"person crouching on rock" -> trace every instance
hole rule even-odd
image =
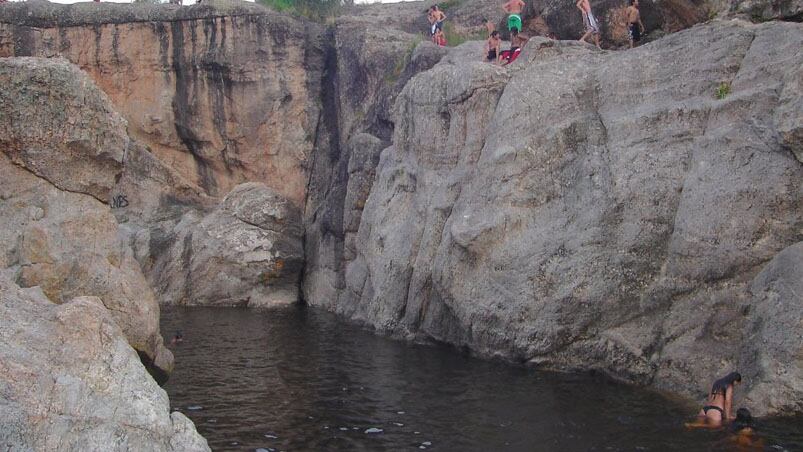
[[[489,38],[486,42],[487,54],[487,62],[492,63],[498,63],[501,56],[500,48],[501,46],[501,41],[498,31],[492,31]]]
[[[626,13],[628,24],[628,32],[630,47],[631,48],[637,45],[641,38],[641,37],[645,30],[644,26],[640,18],[640,13],[638,8],[639,4],[639,0],[630,0],[630,6],[626,9]]]
[[[705,421],[708,425],[716,427],[720,426],[725,422],[733,421],[732,413],[733,393],[735,386],[741,382],[741,375],[737,372],[733,372],[720,379],[716,380],[713,384],[708,397],[707,403],[698,414],[698,418]]]

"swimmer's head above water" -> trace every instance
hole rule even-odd
[[[736,417],[733,423],[733,430],[737,432],[746,429],[753,429],[753,419],[750,411],[746,408],[739,408],[736,413]]]

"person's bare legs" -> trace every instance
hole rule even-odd
[[[579,40],[579,41],[586,42],[587,37],[592,33],[589,31],[590,32],[586,32]]]
[[[597,47],[597,48],[601,50],[600,42],[599,33],[594,33],[594,40]]]

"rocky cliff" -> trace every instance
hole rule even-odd
[[[165,348],[159,330],[159,306],[129,246],[123,238],[108,203],[115,180],[120,177],[127,154],[135,149],[125,130],[125,121],[114,111],[107,97],[77,68],[63,60],[17,58],[0,61],[0,212],[0,363],[0,445],[9,450],[67,449],[72,450],[208,450],[205,440],[199,436],[191,422],[180,414],[170,414],[166,395],[147,374],[144,363],[156,379],[163,382],[173,365],[173,355]]]
[[[117,223],[107,203],[115,180],[121,173],[125,156],[131,147],[124,120],[112,108],[106,96],[98,90],[84,73],[62,60],[45,60],[21,58],[0,60],[0,156],[0,168],[3,176],[0,180],[0,268],[12,272],[14,281],[22,287],[40,286],[49,298],[57,302],[65,302],[77,296],[98,296],[112,313],[131,344],[158,373],[168,373],[172,368],[172,355],[164,346],[159,331],[159,306],[127,244],[121,240]]]
[[[323,27],[242,2],[211,2],[196,6],[92,4],[54,5],[43,1],[3,5],[0,11],[0,56],[62,57],[82,68],[107,95],[127,123],[127,132],[135,142],[119,164],[123,169],[109,193],[104,193],[139,264],[162,303],[236,305],[263,305],[298,302],[298,282],[303,261],[301,215],[305,205],[313,148],[319,135],[321,83],[324,66]],[[239,204],[239,217],[225,214],[218,204]],[[263,188],[233,190],[239,183],[259,182]],[[260,198],[234,201],[235,193],[259,194]],[[269,225],[263,222],[275,214]]]
[[[97,295],[117,318],[130,342],[154,362],[162,342],[152,328],[140,339],[109,300],[119,295],[93,275],[100,273],[130,282],[165,303],[267,306],[304,300],[398,337],[449,342],[480,354],[557,370],[598,370],[622,380],[699,397],[715,376],[738,367],[747,378],[747,405],[759,413],[803,412],[801,261],[802,91],[803,31],[798,23],[718,21],[671,35],[629,52],[601,52],[575,42],[533,39],[515,64],[504,68],[481,63],[481,43],[471,42],[448,51],[419,41],[416,22],[387,5],[365,9],[322,26],[241,3],[215,2],[191,7],[81,4],[68,6],[31,2],[0,6],[0,55],[62,57],[78,65],[109,97],[87,118],[77,107],[67,113],[45,109],[47,119],[5,115],[4,170],[35,188],[18,192],[9,184],[2,212],[13,211],[5,260],[19,286],[40,286],[53,301],[64,302],[81,295]],[[46,74],[28,80],[17,73],[2,112],[15,111],[10,102],[37,86],[40,104],[54,98]],[[709,17],[698,4],[692,16],[663,11],[655,26],[674,31]],[[796,18],[798,1],[780,8],[759,2],[749,7],[776,17]],[[565,5],[543,5],[542,16],[564,25]],[[48,191],[66,207],[26,208]],[[468,7],[491,2],[458,2],[450,15],[469,23]],[[153,301],[144,295],[143,315],[132,318],[153,324]],[[80,237],[84,229],[97,231],[102,247]],[[423,4],[407,4],[399,10],[419,15]],[[72,218],[85,204],[93,206],[92,215]],[[743,7],[729,3],[714,10],[732,12]],[[109,124],[93,135],[86,124]],[[98,254],[123,274],[112,273]],[[26,229],[39,220],[41,232]]]
[[[801,412],[803,298],[797,288],[803,272],[800,260],[803,164],[795,157],[799,152],[803,28],[794,23],[752,24],[729,20],[693,28],[632,51],[606,54],[578,44],[534,39],[516,64],[507,69],[452,57],[410,80],[396,101],[394,144],[383,152],[355,239],[356,257],[346,265],[343,288],[334,288],[325,298],[307,297],[309,301],[398,336],[431,338],[468,348],[482,355],[563,370],[596,369],[622,380],[651,385],[694,396],[704,395],[713,377],[736,367],[747,377],[747,405],[759,413]]]
[[[304,169],[313,146],[318,117],[321,55],[320,28],[242,1],[184,7],[169,5],[95,5],[89,3],[62,5],[39,2],[5,4],[0,12],[0,56],[58,56],[68,59],[90,75],[128,122],[130,136],[148,145],[152,153],[188,181],[202,187],[208,195],[223,196],[239,183],[259,180],[302,207],[307,179]]]

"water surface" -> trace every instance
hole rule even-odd
[[[733,450],[726,431],[687,431],[682,425],[694,413],[689,407],[655,393],[584,375],[554,374],[471,358],[450,347],[414,345],[382,338],[313,308],[294,308],[264,311],[230,308],[162,308],[162,330],[167,338],[180,329],[186,339],[173,348],[177,366],[166,386],[173,407],[189,416],[214,450],[387,450],[534,451]],[[760,428],[767,450],[803,450],[803,430],[799,419],[765,422]]]

